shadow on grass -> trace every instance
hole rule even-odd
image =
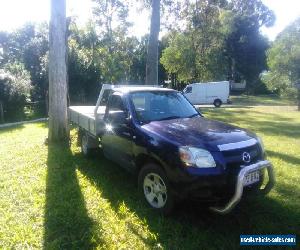
[[[267,152],[268,156],[275,157],[283,160],[287,162],[288,163],[300,166],[300,156],[296,157],[296,156],[289,155],[282,153],[269,150],[267,150]]]
[[[248,129],[268,135],[280,135],[289,137],[294,138],[300,138],[300,124],[292,118],[285,117],[284,115],[273,113],[266,113],[258,111],[251,110],[250,113],[247,109],[243,109],[233,112],[224,109],[222,110],[205,110],[204,115],[212,119],[235,124],[235,123],[239,123],[246,124]],[[253,118],[260,118],[260,120],[256,119]]]
[[[243,95],[241,96],[230,96],[234,98],[232,98],[232,103],[243,106],[241,105],[249,105],[258,106],[256,105],[265,106],[285,106],[296,105],[296,101],[293,102],[293,101],[286,99],[281,98],[277,96],[262,95],[256,96],[247,96]]]
[[[151,232],[157,234],[157,241],[161,244],[163,248],[170,249],[239,249],[239,234],[279,234],[296,233],[300,231],[299,223],[300,213],[299,209],[293,209],[287,204],[281,203],[277,200],[266,197],[247,200],[241,203],[235,211],[228,215],[224,216],[220,216],[210,212],[201,204],[191,201],[179,203],[174,213],[171,217],[166,218],[159,215],[142,203],[136,187],[136,179],[121,168],[100,156],[90,160],[83,159],[82,154],[75,154],[75,159],[78,165],[78,170],[91,182],[98,188],[104,198],[109,200],[112,207],[117,215],[119,215],[119,207],[123,202],[129,210],[137,215],[141,220],[145,220]],[[153,241],[149,241],[143,237],[140,233],[133,230],[144,242],[148,246],[151,248],[155,246]]]
[[[83,197],[78,182],[74,163],[74,159],[69,148],[58,145],[48,145],[48,152],[47,167],[46,190],[45,221],[44,245],[44,249],[88,249],[92,247],[91,240],[90,229],[92,225],[92,221],[88,216]]]

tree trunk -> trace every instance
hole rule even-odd
[[[4,123],[4,114],[3,105],[2,101],[0,101],[0,123]]]
[[[235,78],[236,74],[236,62],[234,58],[231,58],[231,77],[234,83],[236,80]]]
[[[148,46],[147,54],[146,71],[146,84],[158,85],[158,40],[160,28],[160,0],[152,0],[152,8],[151,23],[149,39]]]
[[[67,106],[68,106],[72,105],[70,103],[69,86],[69,76],[68,71],[69,59],[69,55],[68,40],[70,33],[69,27],[71,22],[71,17],[68,17],[66,21],[66,31],[65,36],[66,52],[66,60],[65,58],[66,64],[66,77],[67,93]]]
[[[49,35],[49,127],[48,138],[49,142],[54,142],[67,143],[69,138],[69,132],[67,112],[67,92],[66,59],[66,41],[65,43],[66,35],[66,0],[51,0],[51,15]]]
[[[45,91],[45,106],[46,110],[45,111],[47,116],[49,116],[49,98],[48,91],[49,90]]]

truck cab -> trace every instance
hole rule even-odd
[[[94,107],[95,115],[95,123],[90,127],[96,127],[92,132],[88,131],[89,127],[80,125],[80,118],[71,113],[70,120],[78,125],[80,133],[82,152],[87,155],[90,150],[101,146],[104,156],[136,175],[141,195],[147,204],[154,209],[164,213],[169,213],[175,205],[176,201],[189,198],[208,200],[213,204],[209,209],[222,214],[230,212],[240,200],[244,191],[254,190],[259,193],[268,193],[274,185],[274,177],[272,164],[265,159],[264,148],[261,139],[249,131],[227,124],[205,118],[187,99],[184,95],[176,90],[153,87],[118,87],[111,92],[104,110],[98,113],[99,105]],[[267,184],[262,188],[263,181],[266,174],[270,177]],[[70,107],[71,112],[75,113],[76,108]]]

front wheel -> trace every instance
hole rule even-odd
[[[146,165],[141,169],[138,180],[139,188],[140,192],[144,198],[147,204],[152,208],[159,212],[160,212],[166,215],[170,214],[174,206],[174,199],[170,189],[168,180],[163,170],[157,165],[152,163]]]

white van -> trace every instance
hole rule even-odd
[[[228,103],[229,97],[229,82],[227,81],[223,81],[219,82],[215,82],[199,83],[194,83],[187,85],[185,89],[184,88],[183,93],[187,98],[193,105],[202,104],[213,104],[216,106],[214,107],[219,107],[224,103]]]

